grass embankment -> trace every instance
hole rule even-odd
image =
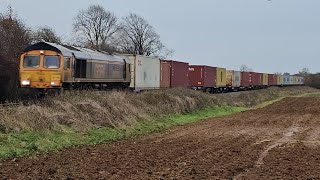
[[[302,95],[308,93],[315,93],[320,91],[307,87],[291,87],[287,88],[269,88],[264,90],[212,95],[185,89],[174,89],[154,91],[150,91],[139,94],[124,92],[68,92],[62,96],[47,99],[34,104],[8,107],[0,107],[0,159],[14,158],[19,156],[28,155],[71,147],[96,144],[126,138],[128,138],[147,133],[160,131],[171,127],[199,121],[204,119],[227,115],[245,110],[256,106],[260,104],[272,101],[282,97]]]
[[[78,132],[68,127],[63,127],[64,131],[61,130],[48,132],[40,132],[24,131],[16,133],[0,134],[0,159],[5,159],[34,154],[41,152],[46,152],[63,149],[69,147],[76,147],[82,145],[92,145],[131,137],[164,130],[177,125],[182,125],[199,121],[203,119],[225,116],[228,115],[246,110],[246,108],[236,107],[214,107],[183,115],[175,115],[160,119],[156,119],[152,121],[138,123],[132,127],[123,128],[119,129],[109,128],[92,129],[85,132]]]
[[[314,92],[316,93],[309,93],[303,96],[306,97],[320,97],[320,93],[318,92]]]

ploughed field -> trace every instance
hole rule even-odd
[[[226,117],[207,120],[197,123],[176,127],[165,132],[149,135],[135,139],[125,140],[97,146],[68,149],[61,152],[56,152],[38,156],[5,161],[0,164],[0,178],[5,179],[139,179],[268,179],[272,178],[287,179],[320,179],[320,98],[314,97],[302,97],[300,98],[287,98],[266,107],[233,115]]]

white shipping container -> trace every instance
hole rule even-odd
[[[239,71],[234,71],[233,86],[236,87],[240,87],[241,85],[241,72]]]
[[[130,59],[131,63],[131,82],[130,87],[135,89],[137,91],[149,89],[159,89],[160,87],[160,59],[153,57],[149,57],[137,55],[136,56],[132,55],[128,55],[130,56],[126,56]]]

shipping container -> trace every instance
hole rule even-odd
[[[283,77],[283,85],[287,86],[291,84],[290,81],[290,75],[288,74],[284,74]]]
[[[273,74],[268,74],[268,84],[269,86],[273,86],[277,85],[277,79],[278,79],[277,75]]]
[[[284,76],[282,75],[277,75],[277,84],[278,86],[282,86],[284,84],[284,80],[283,82],[284,79]]]
[[[251,85],[255,87],[259,87],[263,85],[263,74],[261,73],[251,72],[252,85],[251,83]]]
[[[212,88],[216,87],[216,78],[217,72],[215,67],[206,66],[196,65],[190,65],[189,68],[189,83],[190,87],[197,88]]]
[[[304,77],[300,77],[300,85],[304,85],[305,83],[305,78]]]
[[[222,87],[226,87],[226,70],[227,69],[223,68],[216,67],[216,74],[217,72],[216,79],[216,87],[220,88]]]
[[[293,84],[295,85],[299,85],[299,77],[297,76],[293,76]]]
[[[137,91],[151,89],[159,89],[160,87],[160,60],[157,58],[153,57],[149,57],[137,55],[125,55],[130,59],[131,63],[131,82],[130,87],[136,90]]]
[[[246,88],[251,87],[252,83],[251,73],[249,72],[241,72],[241,87]]]
[[[264,86],[268,86],[269,83],[268,82],[269,79],[268,74],[264,74],[266,73],[262,74],[262,85]]]
[[[290,75],[290,85],[293,85],[294,83],[293,77],[295,76]]]
[[[171,60],[161,60],[161,81],[160,79],[161,84],[161,88],[166,88],[185,87],[185,88],[189,87],[189,76],[188,78],[189,72],[189,64],[184,62],[180,62]]]
[[[231,87],[236,88],[241,86],[241,72],[239,71],[229,70],[227,71],[226,72],[226,85],[227,87]]]
[[[304,78],[300,76],[295,76],[295,85],[303,85],[304,84],[303,80]]]
[[[234,71],[232,70],[227,70],[226,73],[226,83],[227,87],[232,87],[233,85],[233,79],[234,75],[233,77]]]

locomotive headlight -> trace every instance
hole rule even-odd
[[[30,84],[30,80],[24,80],[20,83],[24,86],[29,86]]]
[[[58,86],[60,84],[57,82],[51,82],[51,86]]]

